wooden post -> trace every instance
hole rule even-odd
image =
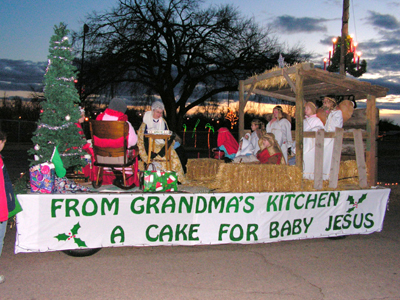
[[[303,115],[304,107],[304,95],[303,86],[304,76],[299,73],[302,69],[302,65],[298,64],[296,67],[296,109],[295,113],[296,121],[295,135],[296,149],[296,166],[303,172],[303,125],[304,113]]]
[[[376,185],[377,179],[377,143],[376,141],[378,132],[377,131],[377,116],[376,101],[376,97],[368,94],[367,99],[367,108],[366,112],[367,118],[367,127],[366,156],[366,161],[368,173],[368,185],[372,186]]]
[[[338,183],[338,177],[340,165],[342,147],[343,139],[343,135],[344,131],[343,128],[336,128],[335,133],[334,143],[332,157],[330,172],[329,177],[329,187],[332,188],[336,188]]]
[[[362,133],[361,129],[357,129],[353,131],[354,137],[355,152],[356,156],[357,166],[359,178],[359,185],[361,188],[365,188],[368,186],[367,179],[366,165],[365,161],[364,152],[364,148],[362,138]]]
[[[342,22],[341,43],[340,51],[341,51],[340,59],[339,74],[346,76],[345,64],[346,46],[345,48],[346,43],[345,41],[348,35],[348,30],[349,10],[349,0],[343,0],[343,9]]]
[[[324,137],[325,133],[324,129],[321,129],[316,132],[315,145],[315,149],[314,170],[314,188],[320,191],[323,187],[323,166],[324,144]]]
[[[240,138],[244,136],[244,111],[245,107],[244,94],[244,83],[241,79],[239,82],[239,125],[238,140],[240,140]]]

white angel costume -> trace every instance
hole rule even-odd
[[[332,156],[333,155],[334,139],[332,138],[325,138],[324,141],[324,148],[323,171],[323,180],[329,180],[329,176],[330,172]],[[334,110],[329,113],[325,126],[325,131],[328,132],[334,132],[336,128],[342,128],[343,126],[343,118],[341,110]]]
[[[272,122],[271,121],[267,124],[266,129],[267,133],[273,133],[275,137],[275,139],[278,143],[282,151],[286,163],[288,163],[288,150],[292,145],[291,123],[285,118],[281,118],[280,120],[276,120]]]
[[[314,180],[315,145],[315,138],[304,138],[303,141],[303,178],[306,179]],[[321,129],[324,129],[324,126],[322,122],[316,115],[311,115],[313,116],[306,117],[303,122],[303,128],[304,132],[308,132],[313,131],[315,132]]]
[[[246,162],[255,162],[259,160],[256,157],[257,152],[260,150],[258,143],[258,136],[255,130],[252,134],[248,133],[241,139],[241,147],[236,154],[234,160],[233,158],[233,162],[237,163]]]

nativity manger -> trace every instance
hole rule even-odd
[[[377,184],[377,142],[379,113],[376,107],[376,98],[385,97],[388,89],[355,79],[316,68],[312,63],[303,63],[294,66],[269,70],[262,74],[253,76],[239,82],[239,138],[245,134],[244,121],[244,111],[251,94],[256,94],[296,103],[296,130],[292,133],[296,144],[296,166],[271,166],[252,164],[222,164],[209,159],[195,160],[189,160],[188,167],[188,176],[192,181],[205,185],[214,190],[228,192],[269,192],[352,189],[368,188]],[[343,99],[362,100],[366,99],[367,107],[344,112],[346,116],[343,128],[337,128],[335,132],[303,132],[303,114],[305,102],[310,101],[314,102],[323,95],[334,95],[339,96]],[[315,161],[315,177],[313,181],[302,179],[303,159],[303,137],[315,139],[316,148]],[[328,181],[322,179],[322,167],[324,138],[334,138],[334,148],[331,167]]]

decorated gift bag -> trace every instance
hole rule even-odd
[[[55,169],[53,163],[44,163],[34,166],[29,169],[30,175],[30,184],[32,192],[47,193],[52,193],[54,189],[55,184]]]
[[[177,191],[177,177],[176,172],[170,171],[150,171],[149,170],[141,172],[141,187],[144,192],[168,192]]]

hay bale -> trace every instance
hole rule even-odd
[[[272,165],[252,163],[234,164],[230,163],[226,164],[223,160],[210,159],[207,158],[203,159],[189,159],[187,166],[187,175],[190,180],[192,185],[197,186],[206,187],[216,192],[246,193],[263,192],[285,192],[308,191],[314,191],[314,180],[302,180],[302,171],[295,166],[281,165]],[[357,164],[355,160],[341,161],[339,172],[338,186],[335,190],[358,189],[358,175]],[[333,190],[329,186],[329,180],[323,181],[323,190]]]
[[[341,161],[340,164],[338,178],[338,184],[336,190],[350,190],[348,189],[355,190],[360,189],[359,184],[359,177],[358,173],[357,164],[355,160],[348,160],[346,161]],[[303,180],[303,191],[315,191],[314,186],[314,180]],[[329,186],[329,180],[324,180],[322,190],[333,190]]]
[[[186,175],[189,180],[204,181],[212,180],[216,177],[220,165],[225,163],[223,160],[212,159],[208,158],[200,158],[196,159],[188,159],[187,166],[187,171]]]
[[[341,161],[340,164],[338,178],[339,180],[343,179],[347,179],[354,178],[358,180],[358,176],[359,176],[358,172],[357,163],[355,160],[349,160],[345,161]]]
[[[247,163],[245,164],[221,164],[217,175],[215,181],[211,182],[209,187],[219,192],[236,192],[240,193],[257,192],[272,192],[295,191],[301,190],[301,185],[302,173],[296,166],[278,165],[256,164]]]

